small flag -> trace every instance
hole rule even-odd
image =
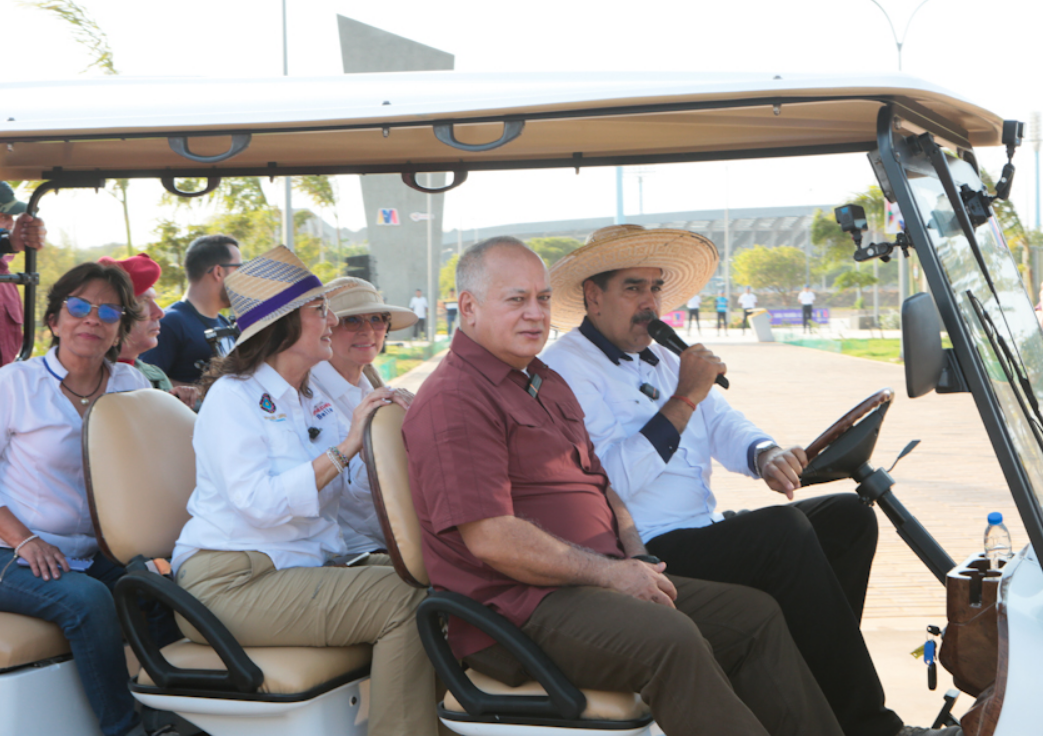
[[[890,234],[897,234],[904,231],[904,219],[897,203],[893,203],[885,199],[885,233]]]

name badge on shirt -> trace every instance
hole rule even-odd
[[[660,393],[657,388],[646,382],[639,387],[640,392],[647,396],[650,400],[655,401],[660,397]]]
[[[543,379],[538,375],[534,374],[530,379],[526,387],[527,392],[533,399],[537,398]]]

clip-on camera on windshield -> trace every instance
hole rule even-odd
[[[991,205],[997,199],[1008,200],[1010,195],[1015,171],[1012,161],[1014,153],[1023,141],[1025,123],[1013,120],[1007,120],[1003,122],[1002,142],[1006,147],[1008,159],[1001,172],[1001,176],[995,185],[995,195],[989,195],[985,189],[975,191],[965,184],[960,187],[960,194],[972,224],[976,228],[988,221],[991,214]]]
[[[909,257],[908,248],[912,243],[903,232],[898,233],[894,243],[872,243],[862,246],[862,232],[867,230],[867,220],[864,208],[854,204],[848,204],[834,209],[835,219],[843,231],[851,234],[856,246],[854,259],[860,263],[874,258],[880,258],[884,263],[888,262],[895,247],[900,247],[907,258]]]

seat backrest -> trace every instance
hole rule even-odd
[[[401,432],[405,411],[400,405],[392,403],[376,410],[367,421],[363,436],[364,452],[374,502],[395,570],[406,582],[417,587],[427,588],[430,582],[421,554],[421,529],[414,505],[409,482],[407,453]]]
[[[84,418],[82,438],[87,497],[97,539],[102,553],[123,566],[139,554],[147,558],[169,557],[184,525],[188,521],[187,502],[195,486],[195,459],[192,436],[196,415],[178,399],[164,391],[144,389],[130,392],[105,394],[94,403]]]

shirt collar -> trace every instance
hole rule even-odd
[[[311,374],[321,385],[327,394],[332,398],[338,398],[353,393],[368,394],[373,389],[364,372],[360,376],[359,385],[355,386],[342,376],[330,362],[325,361],[318,364],[312,369]]]
[[[515,373],[524,381],[524,374],[497,358],[485,348],[466,335],[463,330],[457,330],[454,335],[450,350],[454,354],[471,365],[493,384],[499,386],[510,374]],[[530,375],[535,374],[542,374],[546,371],[546,367],[537,357],[533,359],[526,368]]]
[[[624,352],[612,343],[585,317],[579,328],[580,332],[597,347],[616,365],[620,365],[620,360],[633,361],[631,355]],[[638,355],[641,360],[652,366],[658,365],[659,359],[649,348],[645,348]]]
[[[297,390],[292,386],[271,366],[267,362],[262,362],[258,368],[254,372],[253,377],[272,398],[279,398],[288,392],[292,392],[294,399],[297,395]]]

